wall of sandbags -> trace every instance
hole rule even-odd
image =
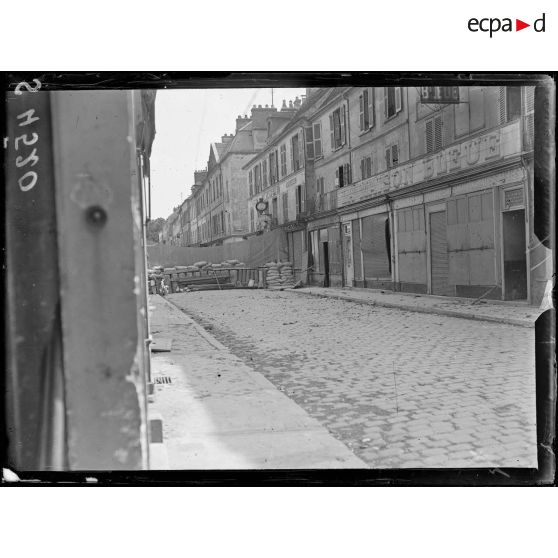
[[[228,260],[236,260],[245,263],[247,267],[256,267],[261,266],[270,261],[285,260],[289,258],[286,234],[282,229],[276,229],[260,235],[250,237],[245,240],[220,246],[202,247],[182,247],[160,244],[147,247],[148,267],[160,266],[164,267],[185,266],[191,266],[200,261],[213,262],[222,262]]]
[[[265,282],[268,288],[286,288],[294,286],[295,280],[292,262],[288,261],[273,261],[265,264],[266,272]]]

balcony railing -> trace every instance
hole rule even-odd
[[[309,215],[325,212],[337,209],[337,190],[334,190],[323,194],[319,194],[313,197],[306,200],[306,213]]]

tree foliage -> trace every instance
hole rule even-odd
[[[159,232],[161,231],[164,224],[166,220],[163,218],[157,218],[157,219],[149,221],[146,232],[146,237],[148,241],[157,243],[159,240]]]

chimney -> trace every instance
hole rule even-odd
[[[266,122],[268,117],[272,115],[277,113],[277,109],[274,107],[258,105],[259,106],[253,105],[251,113],[251,118],[254,124],[254,129],[267,129],[267,125]]]
[[[286,100],[284,100],[283,99],[282,104],[281,110],[286,110],[287,108]]]
[[[226,144],[230,143],[232,140],[234,136],[232,134],[230,135],[226,134],[221,137],[221,143]]]
[[[294,108],[299,109],[302,103],[301,102],[301,101],[297,95],[294,102]]]
[[[248,123],[250,122],[250,118],[248,118],[245,114],[243,118],[241,115],[238,115],[236,121],[236,129],[235,131],[237,132]]]
[[[194,171],[194,181],[195,185],[201,185],[205,179],[207,175],[207,170],[203,169],[205,170],[198,170]]]

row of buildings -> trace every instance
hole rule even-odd
[[[533,233],[534,86],[481,86],[464,87],[359,87],[307,89],[305,97],[281,108],[254,106],[249,117],[237,117],[236,132],[211,145],[207,169],[196,172],[191,194],[168,219],[161,240],[185,246],[205,246],[238,241],[278,226],[284,229],[295,268],[308,271],[308,282],[313,285],[382,288],[418,293],[537,302],[543,294],[548,270],[547,254]]]

